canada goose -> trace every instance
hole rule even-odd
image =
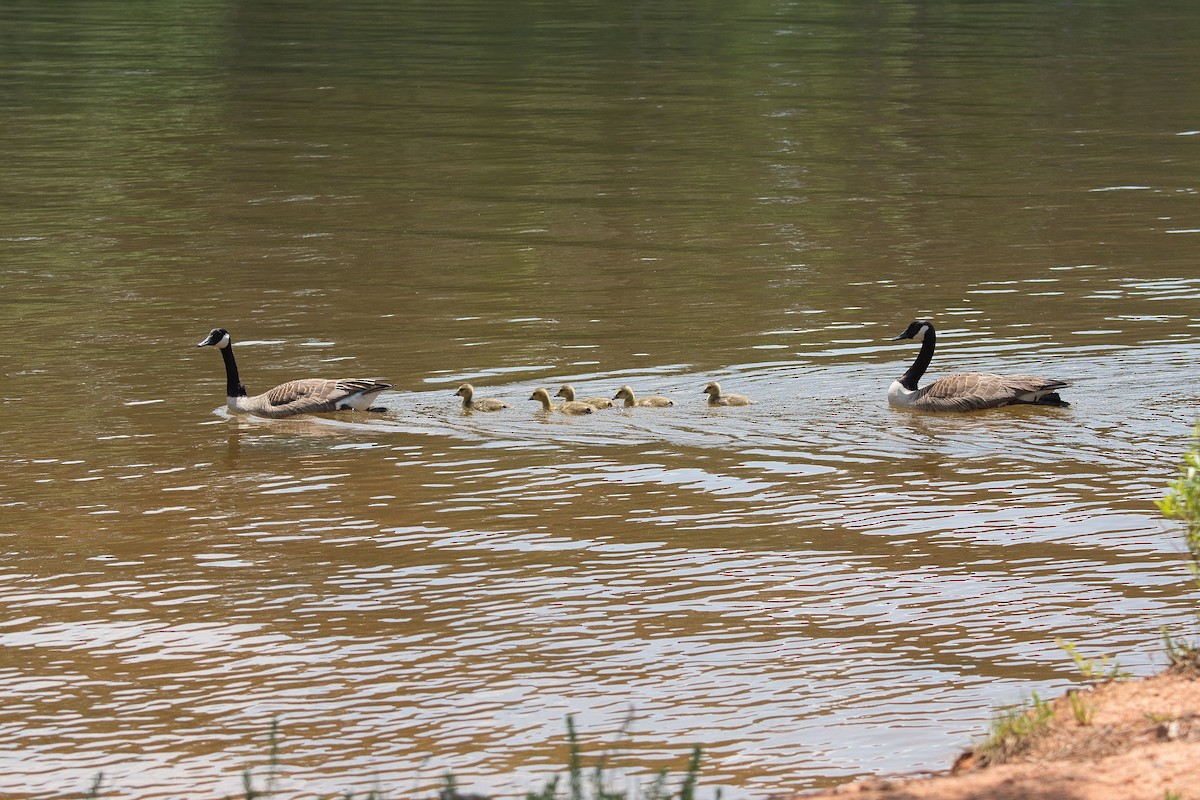
[[[708,405],[717,406],[743,406],[751,404],[751,400],[747,396],[738,394],[722,394],[721,387],[717,381],[707,383],[702,393],[709,394]]]
[[[454,394],[462,398],[462,407],[464,411],[477,411],[488,412],[497,411],[511,407],[508,403],[492,398],[474,399],[474,387],[468,383],[463,383]]]
[[[597,409],[605,409],[615,407],[611,399],[604,397],[585,397],[578,401],[592,406]],[[558,397],[562,397],[568,402],[576,401],[575,391],[572,385],[568,384],[564,384],[555,395]]]
[[[215,328],[197,347],[216,346],[221,352],[227,376],[227,404],[231,411],[252,413],[263,417],[280,418],[305,413],[329,412],[346,409],[384,412],[386,408],[370,406],[381,391],[392,388],[391,384],[368,379],[329,379],[313,378],[296,380],[281,384],[262,394],[250,396],[240,381],[230,335],[225,329]]]
[[[1034,404],[1064,407],[1070,405],[1058,395],[1058,390],[1068,386],[1066,382],[1025,375],[1003,375],[988,373],[956,373],[945,376],[918,390],[918,382],[928,367],[934,354],[936,334],[933,324],[928,321],[914,321],[894,340],[913,339],[923,344],[913,364],[902,377],[892,383],[888,391],[888,400],[892,406],[929,411],[969,411],[1015,404]]]
[[[567,401],[557,405],[552,402],[547,389],[539,387],[534,391],[529,399],[541,401],[544,411],[557,411],[564,414],[574,415],[593,414],[596,408],[583,402]]]
[[[635,398],[634,392],[629,385],[623,385],[614,396],[613,400],[624,400],[624,407],[631,407],[637,406],[646,407],[666,407],[674,405],[673,401],[668,398],[660,396],[651,396],[639,399]]]

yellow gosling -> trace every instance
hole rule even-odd
[[[747,396],[738,394],[723,394],[719,382],[710,382],[704,387],[703,392],[708,395],[708,405],[715,406],[744,406],[748,405],[752,402]]]
[[[547,389],[540,387],[534,390],[529,399],[538,401],[542,403],[542,410],[549,412],[557,412],[569,415],[576,415],[591,414],[596,411],[593,407],[585,403],[574,401],[564,402],[556,405],[552,402]]]
[[[578,400],[597,409],[604,409],[611,408],[615,405],[611,399],[604,397],[586,397]],[[576,394],[573,386],[569,384],[565,384],[557,391],[556,396],[564,398],[565,401],[570,402],[576,401]]]
[[[674,405],[673,401],[668,398],[661,396],[652,396],[641,398],[636,398],[632,388],[628,385],[623,385],[614,396],[613,400],[624,400],[624,407],[668,407]]]
[[[472,411],[491,412],[509,408],[509,403],[493,398],[474,399],[474,387],[469,383],[463,383],[454,394],[462,398],[462,407],[464,411]]]

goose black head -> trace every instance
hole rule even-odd
[[[903,333],[893,338],[891,341],[898,341],[908,339],[912,339],[916,341],[923,341],[926,334],[934,330],[931,322],[923,320],[918,320],[910,323]]]
[[[206,338],[197,344],[197,347],[210,346],[216,346],[222,349],[229,346],[231,339],[228,331],[222,328],[214,328]]]

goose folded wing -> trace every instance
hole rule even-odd
[[[1025,375],[1002,375],[990,373],[956,373],[938,379],[923,390],[918,406],[929,410],[950,411],[969,411],[1031,401],[1068,385],[1063,382]]]
[[[337,401],[352,393],[341,388],[342,381],[326,379],[312,378],[288,382],[275,387],[266,393],[266,400],[273,409],[281,410],[285,409],[292,413],[309,413],[332,410]]]
[[[392,388],[391,384],[369,379],[353,378],[349,379],[340,379],[336,381],[328,381],[336,384],[336,391],[330,393],[330,399],[335,401],[356,393],[363,393],[380,392]]]
[[[1047,395],[1069,386],[1067,382],[1059,380],[1052,380],[1037,376],[1021,375],[1004,376],[1007,390],[1012,394],[1016,402],[1036,402]]]
[[[1005,405],[1013,401],[1016,395],[1008,387],[1006,376],[988,373],[957,373],[942,377],[924,388],[918,407],[941,411],[968,411]]]
[[[1047,379],[1042,377],[1025,375],[1012,375],[1004,377],[1012,391],[1018,394],[1034,393],[1041,394],[1052,392],[1068,387],[1069,383],[1059,380]]]

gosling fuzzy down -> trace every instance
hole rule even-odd
[[[489,412],[499,411],[510,407],[509,403],[493,398],[474,399],[474,387],[469,383],[463,383],[454,394],[462,399],[462,408],[464,412],[474,411]]]
[[[586,397],[578,399],[578,402],[582,402],[592,406],[597,409],[604,409],[611,408],[615,405],[611,399],[604,397]],[[555,395],[561,397],[568,402],[572,402],[577,400],[574,388],[571,384],[564,384]]]
[[[714,381],[707,383],[702,392],[708,395],[708,405],[713,406],[743,406],[750,405],[752,401],[747,396],[739,394],[723,394],[719,383]]]
[[[590,405],[576,401],[568,401],[557,404],[553,403],[547,389],[540,387],[534,390],[529,399],[538,401],[542,403],[542,410],[549,412],[557,412],[569,415],[581,415],[594,413],[596,409]]]
[[[612,399],[624,401],[624,407],[666,407],[673,406],[674,402],[667,397],[659,396],[650,396],[642,398],[637,398],[629,385],[624,385],[618,390]]]

